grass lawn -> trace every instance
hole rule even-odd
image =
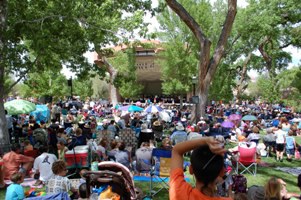
[[[301,160],[295,160],[291,162],[289,162],[284,159],[284,161],[282,162],[276,162],[275,158],[273,157],[262,157],[261,161],[271,164],[271,166],[269,167],[258,166],[257,174],[258,175],[254,176],[247,174],[244,175],[247,177],[248,184],[248,188],[249,187],[253,185],[264,185],[270,177],[275,176],[273,177],[282,178],[287,184],[287,188],[288,192],[299,193],[300,193],[300,189],[296,186],[297,182],[297,177],[293,175],[274,169],[277,167],[297,167],[301,166]],[[144,194],[148,194],[149,192],[149,183],[143,182],[135,182],[135,186],[140,188],[143,190]],[[162,190],[154,199],[168,199],[168,193],[166,190]],[[0,190],[0,199],[5,199],[5,190]],[[301,137],[296,137],[297,144],[301,144]]]

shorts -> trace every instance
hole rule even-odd
[[[293,149],[286,149],[286,154],[289,155],[294,155],[295,154],[295,150]]]
[[[284,149],[284,144],[282,143],[276,143],[276,151],[278,151],[282,152]]]

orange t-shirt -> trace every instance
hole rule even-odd
[[[18,154],[12,151],[8,153],[6,153],[3,157],[3,163],[4,179],[10,179],[11,175],[14,173],[19,171],[20,167],[21,164],[24,163],[28,162],[32,162],[32,158],[27,156],[21,155],[23,154]]]
[[[188,183],[184,180],[184,174],[183,169],[179,168],[172,170],[171,173],[170,178],[170,182],[169,199],[172,200],[221,200],[231,200],[231,198],[219,197],[213,197],[205,196],[202,192],[197,189],[194,188]]]

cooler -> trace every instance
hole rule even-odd
[[[73,151],[73,149],[66,152],[65,155],[65,159],[67,166],[68,169],[73,168],[88,168],[90,167],[90,163],[89,146],[87,145],[83,145],[81,146],[76,146]]]

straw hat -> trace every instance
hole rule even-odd
[[[161,126],[161,125],[160,121],[156,120],[153,124],[153,126]]]

